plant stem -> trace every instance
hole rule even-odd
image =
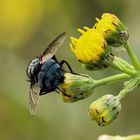
[[[120,100],[126,96],[126,94],[127,94],[139,85],[140,81],[139,78],[136,78],[132,79],[124,83],[124,87],[123,88],[117,96],[118,99]]]
[[[124,89],[120,91],[120,92],[117,96],[118,99],[120,100],[125,97],[125,95],[129,92]]]
[[[121,58],[116,56],[114,56],[113,63],[111,64],[112,68],[116,69],[122,72],[126,73],[135,77],[137,74],[137,72],[132,65],[131,65],[127,62]]]
[[[94,83],[95,86],[98,86],[103,85],[117,81],[130,78],[131,76],[127,74],[123,73],[121,74],[119,74],[105,78],[99,80],[95,80]]]
[[[130,58],[135,69],[139,71],[140,71],[140,64],[138,59],[134,53],[133,53],[132,49],[127,41],[125,44],[124,42],[124,47],[125,47]]]

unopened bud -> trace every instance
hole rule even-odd
[[[73,102],[84,99],[88,97],[93,93],[94,85],[94,80],[92,79],[88,76],[84,75],[80,75],[68,73],[65,73],[64,83],[60,84],[59,88],[61,92],[61,94],[63,98],[64,102]]]
[[[89,113],[92,119],[96,121],[99,125],[100,126],[105,126],[109,124],[115,119],[116,119],[116,118],[119,113],[121,109],[121,104],[119,100],[118,100],[116,96],[110,95],[105,95],[98,99],[89,106]]]

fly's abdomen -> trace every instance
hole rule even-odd
[[[37,57],[33,59],[29,65],[27,69],[27,75],[29,79],[33,79],[37,71],[37,69],[39,65],[40,60],[39,59],[38,57]]]

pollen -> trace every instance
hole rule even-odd
[[[96,30],[92,28],[86,27],[83,28],[85,29],[77,29],[82,35],[77,39],[73,37],[69,38],[71,39],[71,43],[70,46],[73,52],[76,56],[78,60],[84,63],[95,63],[99,60],[100,56],[102,56],[105,51],[104,45],[105,47],[106,43],[106,42],[103,36]]]

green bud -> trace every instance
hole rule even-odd
[[[106,135],[103,135],[99,136],[98,140],[140,140],[140,135],[132,135],[123,137],[121,136],[114,136]]]
[[[103,135],[99,137],[98,140],[126,140],[124,137],[116,136]]]
[[[60,84],[59,88],[61,92],[62,97],[65,103],[66,102],[73,102],[84,99],[88,97],[93,93],[94,85],[94,80],[88,76],[84,75],[80,75],[68,73],[65,73],[65,78],[63,83],[61,84]]]
[[[109,124],[115,119],[116,119],[116,118],[119,113],[121,109],[121,104],[117,97],[112,95],[105,95],[98,99],[89,106],[89,113],[92,119],[96,121],[97,122],[99,126],[105,126]]]

